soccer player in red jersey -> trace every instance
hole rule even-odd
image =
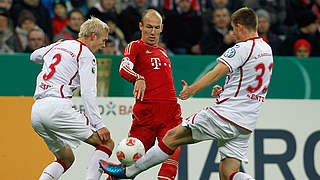
[[[220,155],[219,174],[219,180],[255,180],[248,174],[240,171],[241,164],[248,161],[248,153],[249,139],[256,126],[261,111],[262,105],[266,96],[271,78],[273,65],[273,60],[272,49],[262,38],[258,36],[257,29],[258,19],[253,9],[245,7],[238,10],[231,15],[231,24],[233,28],[233,33],[237,43],[232,47],[226,50],[224,54],[217,58],[218,63],[215,67],[196,82],[190,86],[182,79],[183,88],[179,95],[180,100],[185,100],[205,88],[214,83],[224,75],[227,74],[224,86],[215,85],[212,90],[212,96],[218,97],[217,102],[197,112],[188,118],[184,119],[182,124],[168,131],[161,141],[148,150],[147,153],[133,164],[127,167],[102,160],[98,161],[100,165],[106,173],[124,179],[133,178],[143,171],[164,161],[173,154],[175,149],[183,144],[192,144],[203,141],[211,140],[217,142],[219,147],[218,150]]]
[[[130,42],[124,51],[122,62],[120,66],[120,75],[125,79],[134,84],[134,88],[133,93],[136,100],[133,110],[134,119],[129,133],[129,137],[135,137],[141,140],[145,147],[146,151],[152,147],[156,139],[160,142],[168,130],[180,124],[182,120],[180,106],[177,102],[176,92],[174,87],[171,69],[172,67],[171,63],[168,57],[166,50],[158,46],[160,34],[163,30],[162,17],[156,10],[148,9],[143,13],[141,22],[138,24],[142,34],[141,40]],[[171,157],[166,161],[162,165],[158,175],[158,180],[171,180],[175,179],[181,146],[179,147]]]

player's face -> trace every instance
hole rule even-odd
[[[95,36],[94,39],[96,39],[92,42],[94,42],[92,48],[93,53],[95,53],[99,51],[101,49],[106,47],[106,42],[108,39],[108,33],[106,32],[100,37],[99,37],[95,35],[93,36]]]
[[[233,23],[231,24],[233,29],[233,34],[235,38],[236,42],[237,43],[241,41],[240,35],[241,37],[240,29],[238,25],[234,25]]]
[[[152,46],[157,45],[159,41],[160,34],[162,31],[163,27],[161,17],[155,14],[148,14],[144,17],[143,24],[141,23],[140,22],[139,26],[142,33],[142,41]]]

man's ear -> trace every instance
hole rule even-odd
[[[244,27],[242,24],[240,24],[236,25],[240,28],[239,29],[243,31]]]
[[[139,22],[139,28],[141,32],[143,27],[143,26],[142,22]]]
[[[91,40],[95,40],[96,35],[97,34],[93,32],[92,34],[91,32],[91,37],[90,38]]]

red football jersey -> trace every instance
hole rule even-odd
[[[135,80],[141,76],[145,77],[146,87],[144,98],[143,102],[144,101],[177,101],[176,94],[173,82],[171,67],[172,67],[171,63],[168,57],[166,50],[158,46],[151,46],[145,43],[141,40],[131,42],[124,51],[122,62],[120,68],[120,75],[124,78],[131,82],[135,83]]]

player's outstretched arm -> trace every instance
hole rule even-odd
[[[183,100],[187,99],[194,94],[198,92],[207,87],[218,80],[224,75],[228,72],[229,72],[229,67],[224,64],[220,62],[213,68],[213,69],[206,74],[199,80],[190,86],[189,87],[185,81],[182,81],[183,87],[183,88],[179,95],[179,98]]]

